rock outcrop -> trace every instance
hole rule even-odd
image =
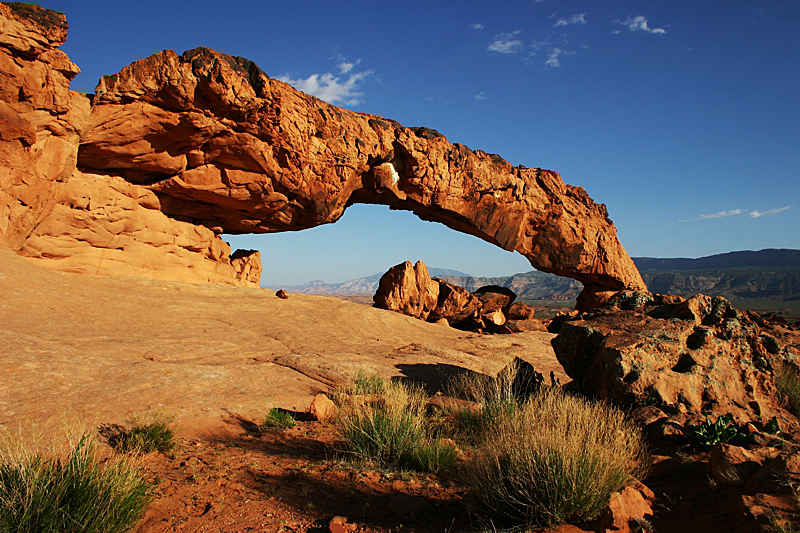
[[[78,70],[57,47],[67,35],[63,16],[33,8],[3,7],[0,16],[5,27],[1,70],[9,80],[3,82],[3,168],[16,169],[2,181],[2,238],[21,254],[57,268],[112,274],[122,272],[156,275],[157,270],[181,272],[179,279],[247,284],[237,273],[219,237],[220,233],[261,233],[303,229],[337,221],[353,203],[376,203],[412,211],[424,220],[436,221],[525,256],[536,269],[578,279],[586,285],[581,302],[594,306],[614,290],[646,288],[641,277],[620,243],[604,205],[593,202],[582,188],[565,185],[556,172],[512,166],[499,156],[453,144],[433,129],[404,127],[394,121],[339,109],[267,76],[253,62],[200,47],[181,54],[163,50],[100,80],[88,111],[89,99],[68,91],[68,81]],[[76,180],[93,182],[87,205],[76,205],[73,189],[61,198],[58,184],[66,183],[74,171],[74,146],[80,134]],[[55,222],[42,224],[59,203]],[[115,242],[119,229],[124,230],[125,243]],[[187,224],[196,228],[196,238],[190,238]],[[148,261],[135,256],[147,249]],[[187,262],[198,264],[185,274]]]
[[[566,321],[552,344],[559,361],[580,391],[629,407],[650,405],[675,413],[732,413],[738,422],[764,421],[783,412],[775,387],[775,368],[790,357],[773,337],[766,335],[747,314],[738,311],[724,298],[699,295],[686,300],[676,297],[652,297],[648,294],[621,292],[600,308]]]
[[[69,178],[75,168],[79,137],[89,116],[90,99],[69,90],[69,83],[81,70],[58,48],[66,41],[67,25],[65,16],[53,11],[17,3],[0,4],[0,243],[18,251],[36,226],[49,215],[56,203],[63,185]]]

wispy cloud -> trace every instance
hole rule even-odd
[[[523,48],[523,44],[522,40],[516,38],[521,32],[521,30],[517,30],[509,33],[501,33],[495,36],[493,41],[488,45],[487,50],[504,54],[514,54],[520,52]]]
[[[485,24],[481,23],[476,23],[469,26],[472,28],[479,31],[484,29],[485,28]]]
[[[641,15],[634,17],[629,17],[624,21],[619,21],[620,24],[628,27],[630,31],[639,32],[643,32],[653,34],[666,34],[666,30],[662,28],[650,28],[647,18]]]
[[[354,62],[349,62],[344,58],[340,58],[340,62],[337,66],[340,70],[340,74],[347,74],[356,66],[362,62],[360,58]]]
[[[487,99],[487,98],[484,93],[484,91],[482,91],[478,94],[475,94],[474,97],[477,100],[483,100]]]
[[[358,105],[364,93],[358,89],[363,80],[373,74],[373,70],[353,72],[353,68],[359,64],[361,60],[350,62],[343,58],[339,57],[338,67],[341,77],[329,72],[322,74],[313,74],[306,78],[292,78],[287,74],[276,78],[279,80],[288,83],[299,90],[315,96],[331,104]]]
[[[690,222],[702,220],[721,218],[735,216],[745,214],[750,218],[756,218],[776,214],[788,210],[794,206],[791,205],[765,211],[761,211],[753,210],[749,212],[746,210],[740,209],[736,209],[709,214],[704,214],[694,218],[680,220],[680,222]]]
[[[549,67],[561,67],[561,64],[558,58],[564,55],[575,55],[575,52],[567,51],[557,47],[554,48],[549,51],[548,59],[545,61],[545,65]]]
[[[571,17],[567,19],[559,18],[554,25],[557,27],[561,26],[576,25],[584,25],[588,23],[585,17],[587,13],[579,13],[581,14],[576,14]]]
[[[703,214],[695,218],[689,219],[685,219],[679,221],[681,222],[686,222],[703,220],[727,217],[739,215],[745,212],[745,210],[739,209],[732,209],[734,210],[722,211],[711,214]]]
[[[748,213],[748,217],[753,218],[758,218],[764,216],[776,214],[785,211],[789,209],[794,206],[788,205],[790,206],[786,206],[761,212],[754,210]]]

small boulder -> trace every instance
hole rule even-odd
[[[284,299],[288,299],[289,297],[288,293],[287,293],[282,289],[281,289],[276,292],[276,296],[279,298]]]
[[[654,493],[646,486],[638,482],[633,485],[626,487],[622,490],[611,495],[608,506],[595,523],[595,532],[604,532],[609,530],[622,533],[631,533],[638,530],[638,523],[644,520],[646,515],[653,516],[653,511],[651,505],[655,498]]]
[[[506,315],[509,320],[528,320],[534,318],[534,308],[522,302],[515,302],[509,306]]]
[[[348,523],[346,517],[340,516],[335,516],[329,524],[329,529],[330,533],[350,533],[357,529],[357,525],[352,523]]]
[[[324,394],[321,393],[316,395],[310,406],[309,413],[320,422],[327,422],[335,419],[338,414],[338,406]]]

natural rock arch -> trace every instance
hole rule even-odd
[[[16,237],[10,245],[20,253],[48,266],[66,270],[147,275],[185,280],[257,285],[260,266],[257,257],[241,253],[234,264],[221,233],[263,233],[304,229],[335,221],[354,203],[384,204],[478,237],[503,248],[522,253],[536,269],[582,280],[585,285],[583,304],[590,305],[608,291],[645,288],[642,278],[620,243],[604,205],[593,202],[582,188],[565,185],[556,172],[513,166],[499,156],[453,144],[437,132],[426,128],[408,128],[390,120],[340,109],[266,76],[253,62],[200,47],[180,55],[163,50],[100,80],[95,95],[83,97],[70,92],[73,130],[80,132],[76,169],[71,173],[69,159],[63,164],[58,178],[48,177],[59,195],[57,205],[41,205],[35,221],[5,232]],[[33,60],[53,68],[46,60],[61,42],[56,38]],[[19,23],[37,28],[38,22],[17,17]]]

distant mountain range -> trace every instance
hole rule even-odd
[[[695,259],[685,258],[633,258],[651,292],[689,296],[699,293],[723,296],[733,301],[753,300],[788,301],[800,301],[800,250],[786,249],[767,249],[759,251],[739,251],[714,255]],[[476,277],[453,270],[429,268],[430,275],[473,291],[484,285],[499,285],[513,290],[521,300],[561,300],[567,302],[575,300],[583,285],[575,280],[537,271],[533,271],[502,277]],[[334,284],[315,281],[299,286],[284,288],[292,292],[312,294],[335,294],[360,295],[375,294],[382,273]]]

